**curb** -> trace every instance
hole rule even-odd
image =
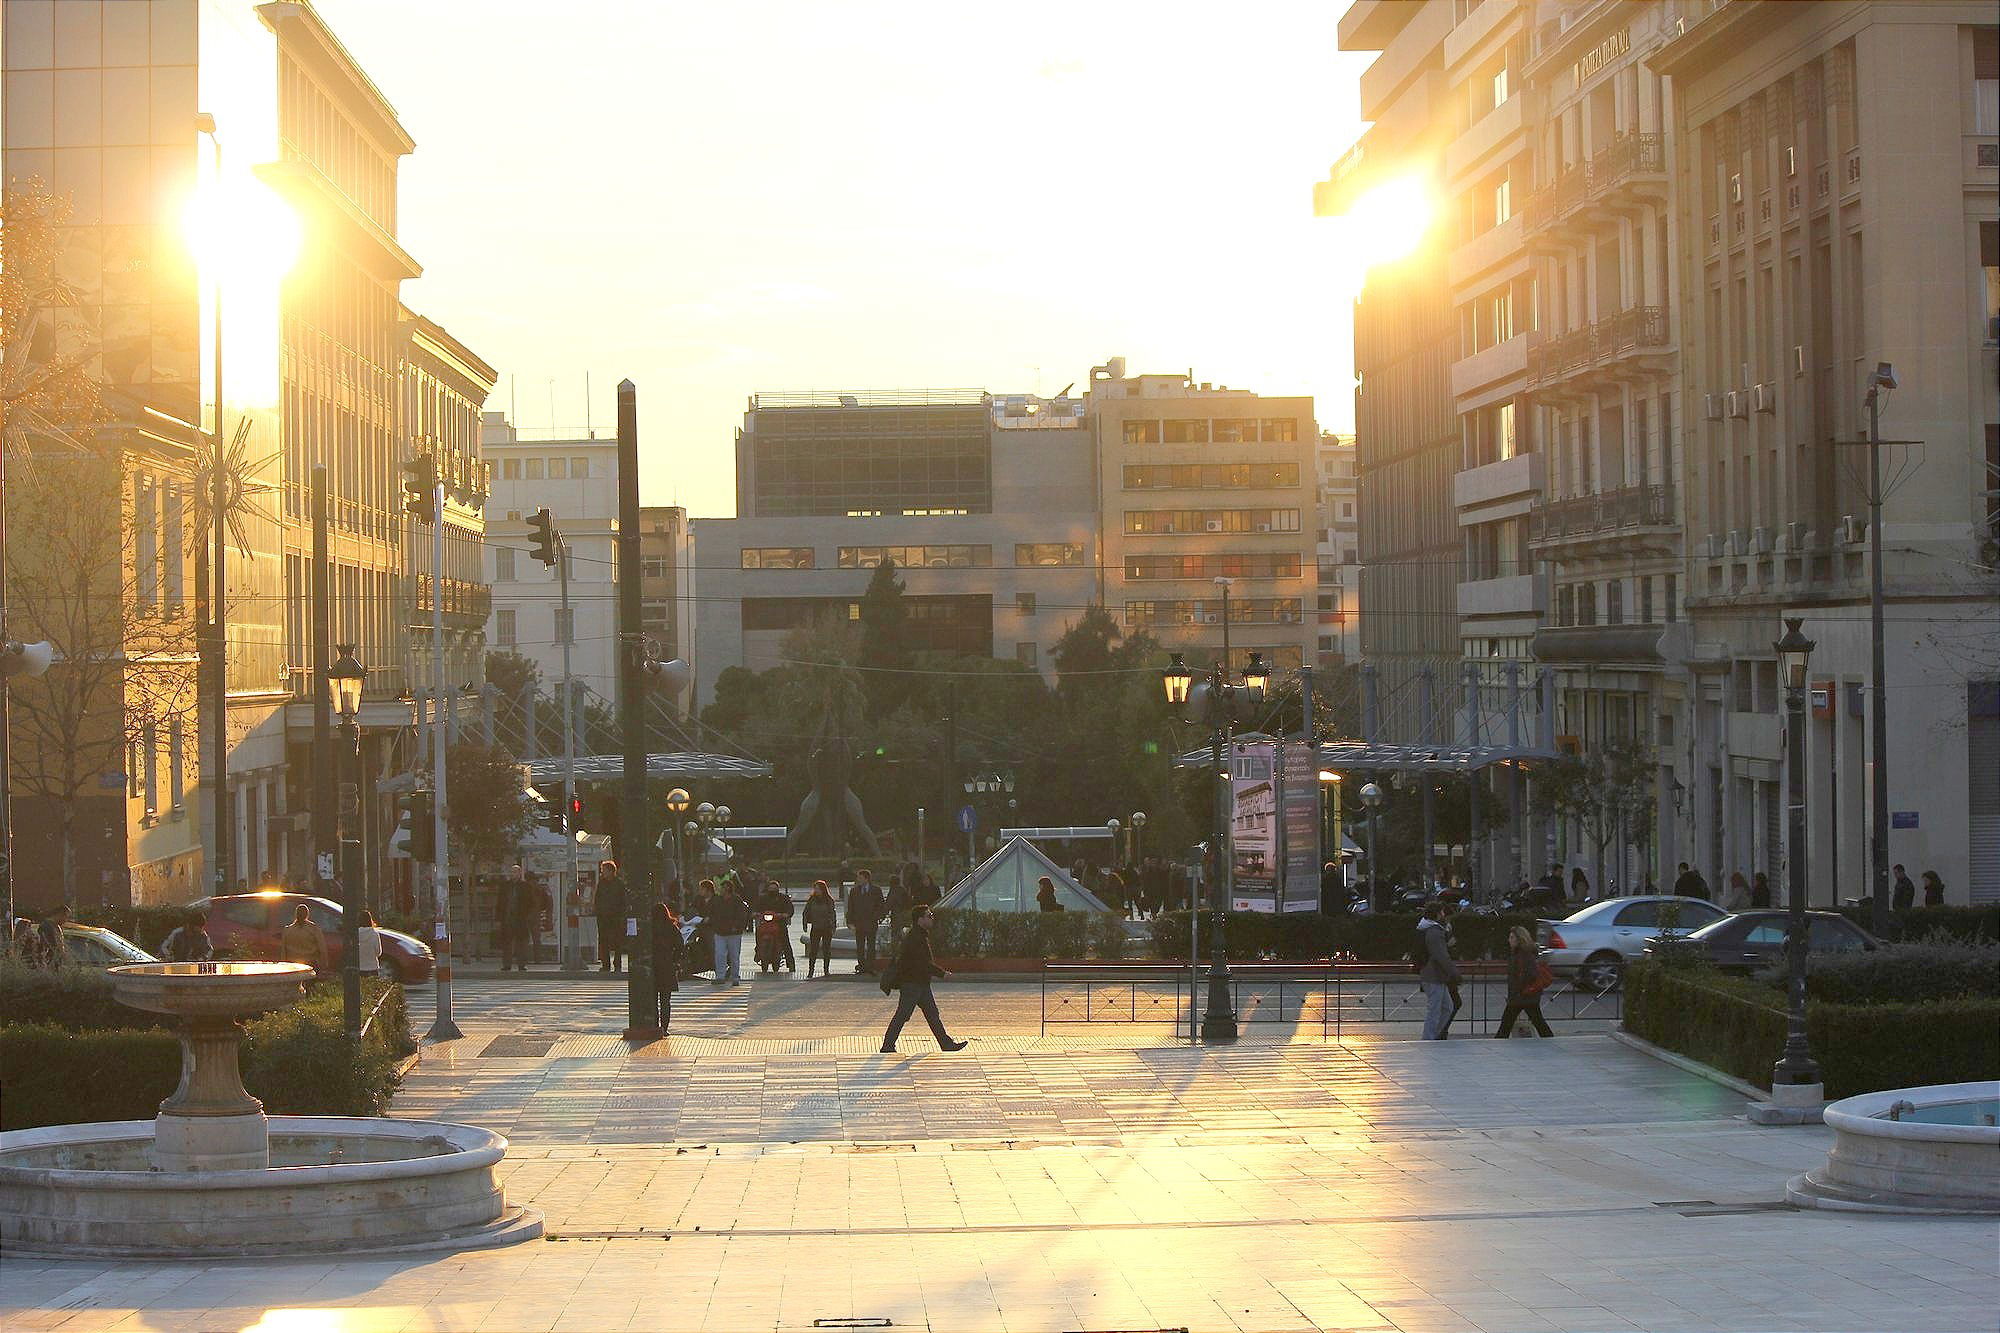
[[[1739,1094],[1751,1102],[1764,1103],[1769,1101],[1769,1092],[1689,1057],[1670,1051],[1639,1038],[1619,1027],[1609,1033],[1613,1040],[1670,1065],[1708,1080]]]

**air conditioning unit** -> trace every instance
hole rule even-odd
[[[1207,624],[1219,624],[1221,621],[1220,613],[1212,612],[1204,612],[1200,614],[1200,623]]]
[[[1256,531],[1260,533],[1268,533],[1272,531],[1272,525],[1268,522],[1256,524]]]
[[[1729,197],[1731,203],[1742,203],[1743,197],[1742,178],[1740,174],[1731,174],[1729,181]]]
[[[1752,410],[1759,413],[1774,413],[1776,405],[1775,385],[1768,383],[1758,383],[1751,388],[1751,402]]]
[[[1760,526],[1753,529],[1750,534],[1749,551],[1750,555],[1759,555],[1770,554],[1772,550],[1772,533],[1770,527]]]
[[[1724,419],[1723,402],[1722,395],[1712,393],[1704,394],[1704,418],[1709,421],[1720,421]]]
[[[1725,543],[1723,534],[1716,532],[1710,532],[1705,539],[1705,548],[1707,559],[1722,559],[1725,549]]]
[[[1843,515],[1840,520],[1839,539],[1843,544],[1852,545],[1859,544],[1866,540],[1867,528],[1865,520],[1855,515]]]
[[[1809,535],[1803,522],[1793,521],[1787,524],[1784,535],[1784,550],[1795,553],[1805,550],[1809,539]]]
[[[1747,420],[1748,412],[1748,394],[1740,390],[1731,390],[1725,396],[1725,412],[1728,417]]]
[[[1224,529],[1224,525],[1222,520],[1216,519],[1210,519],[1205,521],[1205,531],[1212,533],[1221,533]]]
[[[1804,345],[1794,345],[1792,349],[1792,356],[1793,372],[1795,376],[1803,376],[1806,371],[1806,359]]]
[[[1740,557],[1746,554],[1746,542],[1745,535],[1741,530],[1731,529],[1728,534],[1727,546],[1728,554],[1733,557]]]

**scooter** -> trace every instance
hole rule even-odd
[[[754,958],[762,972],[774,972],[782,966],[785,953],[786,918],[781,913],[768,911],[758,913],[755,931]]]

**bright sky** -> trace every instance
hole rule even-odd
[[[733,432],[753,390],[965,387],[1055,393],[1113,354],[1137,371],[1177,372],[1262,392],[1313,394],[1323,427],[1352,428],[1350,302],[1360,280],[1329,222],[1311,217],[1311,187],[1359,133],[1354,85],[1367,59],[1334,51],[1337,3],[1263,0],[1236,6],[1027,1],[1000,7],[939,3],[621,0],[319,0],[322,13],[391,100],[419,146],[402,167],[401,238],[427,273],[405,289],[407,303],[450,328],[503,374],[491,402],[527,429],[583,427],[587,371],[591,423],[609,433],[618,379],[638,384],[645,501],[686,503],[697,516],[733,513]]]

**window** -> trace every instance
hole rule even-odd
[[[1079,543],[1033,543],[1029,544],[1016,544],[1014,552],[1015,565],[1021,567],[1036,566],[1045,567],[1068,566],[1080,566],[1084,564],[1084,546]]]
[[[1492,76],[1492,105],[1497,107],[1505,103],[1511,95],[1509,71],[1503,64]]]
[[[517,645],[517,612],[511,609],[501,609],[496,612],[496,629],[498,646],[505,649],[514,649]]]
[[[228,898],[218,904],[220,916],[228,923],[255,930],[268,929],[271,906],[278,900],[263,898]]]
[[[812,569],[816,567],[814,548],[741,548],[741,569]]]
[[[169,719],[168,756],[168,782],[169,804],[171,809],[178,810],[184,806],[185,784],[185,744],[183,719],[177,715]]]
[[[1753,925],[1740,941],[1742,945],[1753,948],[1758,947],[1774,948],[1783,946],[1785,942],[1786,930],[1784,923],[1779,920],[1762,920]]]
[[[1015,657],[1017,661],[1032,666],[1036,664],[1038,659],[1038,648],[1034,642],[1017,642],[1015,646]]]
[[[1640,596],[1639,623],[1650,625],[1656,623],[1654,619],[1654,600],[1653,579],[1649,576],[1643,576],[1638,579],[1638,585]]]
[[[1678,590],[1678,574],[1668,573],[1665,577],[1664,610],[1664,619],[1666,623],[1675,623],[1678,618],[1679,597]]]
[[[1125,530],[1128,534],[1143,535],[1202,533],[1297,532],[1300,528],[1300,512],[1295,509],[1257,509],[1219,510],[1132,510],[1125,513]]]
[[[1339,517],[1343,520],[1351,520],[1354,516],[1354,507],[1352,502],[1341,502],[1339,506]]]
[[[1123,422],[1123,436],[1125,444],[1153,444],[1161,442],[1161,423],[1157,421],[1129,421]]]
[[[1319,651],[1327,652],[1334,650],[1334,636],[1328,635],[1319,635],[1317,638],[1317,644]]]
[[[569,464],[569,474],[571,479],[576,480],[588,479],[591,475],[590,460],[586,457],[572,457]]]
[[[669,576],[671,572],[669,558],[661,556],[644,556],[642,560],[642,578],[664,578]]]
[[[1620,625],[1624,623],[1624,581],[1620,579],[1611,579],[1606,586],[1605,623],[1609,625]]]
[[[1683,930],[1692,930],[1719,920],[1729,913],[1711,903],[1699,901],[1689,901],[1680,903],[1680,924]]]
[[[156,724],[149,722],[142,727],[141,742],[143,752],[145,809],[148,814],[156,813],[158,806],[158,759],[159,739]]]
[[[517,551],[514,547],[496,546],[494,551],[495,559],[495,582],[511,582],[516,580],[516,561]]]
[[[558,457],[547,459],[547,479],[567,479],[567,459]]]
[[[1511,190],[1511,180],[1503,176],[1493,188],[1493,200],[1494,222],[1496,226],[1509,220],[1512,215]],[[1504,70],[1498,78],[1505,80]]]
[[[1036,613],[1036,593],[1025,592],[1017,592],[1016,603],[1018,613],[1025,615],[1032,615]]]
[[[502,460],[502,480],[519,480],[521,476],[521,461],[517,458],[507,458]]]
[[[1619,911],[1616,918],[1615,925],[1620,928],[1651,927],[1658,924],[1659,906],[1658,902],[1643,902],[1629,905]]]
[[[944,567],[957,568],[991,567],[991,549],[989,545],[959,544],[932,545],[837,547],[837,568],[873,568],[888,560],[903,568]]]
[[[1160,555],[1127,556],[1125,560],[1125,577],[1130,580],[1185,579],[1215,577],[1282,578],[1299,577],[1302,565],[1301,557],[1295,553],[1256,553],[1258,554]]]
[[[1557,588],[1557,625],[1563,627],[1575,625],[1575,591],[1573,586],[1566,585]]]
[[[557,607],[555,611],[554,620],[554,641],[558,644],[573,644],[574,618],[574,608]]]
[[[1261,419],[1261,437],[1264,442],[1297,442],[1297,420],[1288,418]]]
[[[1850,922],[1826,917],[1813,917],[1808,919],[1808,949],[1813,952],[1858,952],[1867,947],[1863,938]]]
[[[1300,486],[1300,472],[1298,463],[1266,463],[1126,465],[1123,470],[1123,487],[1129,490],[1158,489],[1269,489],[1294,488]]]
[[[538,457],[525,459],[525,480],[539,480],[544,478],[544,460]]]
[[[1210,436],[1208,419],[1180,419],[1161,422],[1162,438],[1164,443],[1208,443]]]

